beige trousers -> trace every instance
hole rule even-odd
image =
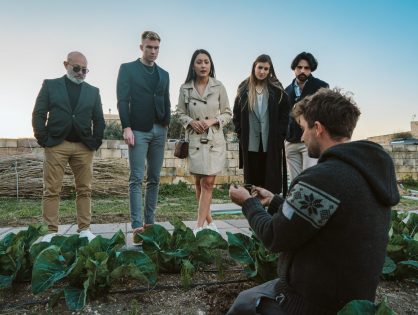
[[[308,168],[317,164],[317,159],[311,158],[308,155],[307,146],[303,143],[291,143],[285,140],[285,150],[286,154],[287,166],[289,171],[290,183],[304,170]]]
[[[71,142],[66,141],[54,147],[46,147],[43,168],[43,198],[42,202],[43,218],[47,224],[49,232],[58,232],[58,227],[59,221],[58,216],[61,187],[66,165],[69,164],[74,175],[76,192],[76,203],[78,231],[89,229],[91,218],[91,186],[93,171],[92,164],[94,152],[89,149],[80,142]]]

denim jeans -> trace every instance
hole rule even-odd
[[[147,168],[144,215],[145,224],[154,224],[154,219],[158,196],[160,173],[164,158],[164,154],[167,132],[167,128],[155,123],[149,132],[133,131],[135,139],[135,145],[129,148],[129,162],[130,166],[129,189],[129,194],[131,221],[132,228],[143,227],[142,210],[142,183],[144,179],[145,165],[146,161]]]

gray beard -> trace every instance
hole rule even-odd
[[[84,82],[84,79],[79,79],[74,77],[67,73],[66,75],[69,80],[77,84],[80,84]]]

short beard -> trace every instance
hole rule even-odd
[[[304,74],[301,74],[297,76],[298,81],[303,82],[305,82],[306,81],[308,77]]]
[[[84,82],[84,77],[83,79],[77,78],[76,78],[70,69],[69,71],[68,69],[67,74],[67,78],[74,83],[79,84],[80,84]]]

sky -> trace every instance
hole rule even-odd
[[[63,1],[59,0],[0,0],[0,138],[15,138],[32,137],[31,114],[43,80],[61,77],[66,73],[63,64],[68,52],[78,50],[87,56],[89,72],[86,81],[100,89],[104,113],[117,114],[116,83],[119,64],[132,61],[141,56],[139,48],[141,33],[145,30],[155,30],[162,38],[157,64],[170,73],[170,94],[173,111],[177,103],[179,87],[185,79],[192,54],[196,49],[203,48],[211,53],[215,67],[217,79],[225,85],[232,108],[238,84],[250,74],[252,63],[258,55],[265,53],[271,56],[277,76],[285,87],[295,77],[289,66],[294,57],[302,51],[312,52],[320,64],[313,75],[344,91],[351,92],[362,113],[353,137],[355,139],[410,130],[410,120],[418,120],[418,61],[418,0],[301,0],[297,1],[283,0],[213,0],[209,1],[173,0],[132,1],[82,0]]]

